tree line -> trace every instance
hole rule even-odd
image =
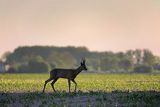
[[[78,67],[81,60],[81,58],[85,57],[86,59],[86,64],[90,72],[141,72],[152,72],[156,71],[159,72],[160,70],[160,57],[154,55],[151,51],[147,49],[143,49],[129,50],[125,52],[119,52],[115,53],[110,51],[100,52],[90,51],[85,47],[75,47],[71,46],[65,47],[45,46],[22,46],[24,47],[20,47],[16,48],[13,52],[5,52],[1,59],[5,61],[5,63],[9,65],[9,70],[8,68],[7,72],[26,72],[24,73],[33,72],[47,72],[55,68],[73,68]]]

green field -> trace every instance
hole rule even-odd
[[[67,80],[63,79],[59,79],[55,84],[56,93],[54,93],[49,82],[46,88],[46,93],[41,93],[43,87],[44,81],[50,76],[47,74],[0,74],[0,106],[24,106],[28,107],[33,106],[37,107],[38,106],[68,106],[96,106],[111,106],[116,107],[116,106],[120,107],[127,106],[136,106],[140,107],[147,106],[160,106],[160,74],[106,74],[100,73],[102,74],[92,73],[82,73],[75,79],[78,85],[76,93],[72,92],[72,93],[68,93],[68,84]],[[74,90],[74,85],[72,82],[72,91]]]

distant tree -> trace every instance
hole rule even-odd
[[[105,58],[101,60],[101,70],[104,71],[114,71],[118,70],[119,66],[118,65],[119,59],[116,57],[108,57],[110,56],[106,57]]]
[[[27,73],[32,72],[30,70],[30,66],[29,68],[28,64],[21,64],[17,69],[16,71],[20,73]]]
[[[96,72],[101,70],[100,67],[100,59],[97,58],[99,57],[95,58],[91,57],[90,59],[90,57],[86,59],[87,61],[87,65],[89,70],[94,71]]]
[[[142,51],[144,52],[143,59],[143,63],[146,65],[153,66],[156,62],[155,56],[152,54],[152,52],[146,49]]]
[[[49,65],[47,63],[43,62],[35,61],[36,60],[32,60],[30,61],[29,61],[28,65],[29,71],[27,72],[40,72],[40,73],[44,72],[44,73],[49,71]]]
[[[155,63],[156,63],[160,64],[160,57],[158,56],[154,56],[155,58]]]
[[[125,55],[127,55],[125,57],[126,59],[127,57],[128,61],[129,59],[133,67],[135,63],[136,65],[136,59],[135,58],[134,51],[132,50],[128,50]]]
[[[122,58],[122,60],[125,56],[126,58],[125,53],[121,52],[119,52],[115,54],[118,58]]]
[[[119,68],[126,70],[123,72],[126,72],[132,70],[133,64],[132,66],[132,61],[130,59],[124,58],[120,60],[119,63]]]
[[[136,60],[136,64],[138,65],[142,64],[143,57],[142,54],[142,50],[138,49],[137,48],[134,52],[134,53]]]
[[[122,52],[114,53],[110,51],[102,52],[98,52],[90,51],[85,47],[75,47],[71,46],[65,47],[45,46],[25,46],[23,47],[19,47],[15,49],[12,53],[8,52],[7,52],[3,55],[1,59],[5,60],[6,63],[10,64],[11,68],[14,68],[17,73],[17,71],[22,72],[39,72],[37,66],[37,68],[32,66],[34,65],[39,66],[48,66],[48,70],[49,69],[57,67],[69,68],[73,67],[79,64],[76,62],[79,62],[81,58],[86,57],[87,61],[86,60],[86,64],[91,71],[113,71],[117,72],[122,71],[130,71],[136,68],[140,65],[150,66],[154,68],[158,66],[160,63],[160,59],[159,57],[155,57],[149,50],[143,50],[139,49],[133,50],[128,50],[126,53]]]
[[[10,67],[7,72],[10,73],[17,73],[16,69],[12,67]]]
[[[8,56],[11,55],[11,52],[8,51],[4,53],[0,59],[1,60],[4,62],[6,61]]]
[[[147,65],[137,65],[136,67],[135,65],[134,72],[137,73],[150,73],[154,70],[153,69],[151,66]]]
[[[63,67],[68,68],[76,66],[74,65],[77,64],[77,62],[75,58],[68,52],[58,53],[60,52],[54,52],[48,56],[47,60],[52,66],[53,67]]]

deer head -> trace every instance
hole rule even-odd
[[[81,66],[83,70],[87,70],[87,68],[85,64],[85,58],[83,58],[81,62]]]

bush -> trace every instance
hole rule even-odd
[[[154,67],[155,70],[159,70],[160,72],[160,64],[155,64]]]
[[[10,73],[16,73],[18,71],[14,68],[12,67],[8,69],[7,72]]]
[[[50,68],[49,64],[48,64],[45,62],[41,62],[34,60],[32,60],[27,63],[29,64],[20,64],[17,68],[16,66],[16,70],[14,66],[14,68],[10,68],[8,72],[16,73],[14,72],[23,73],[43,73],[48,72]]]
[[[152,72],[153,68],[151,66],[145,65],[139,65],[134,67],[134,72],[139,73],[148,73]]]
[[[25,73],[29,72],[29,68],[28,65],[24,64],[20,64],[22,65],[18,67],[18,72],[22,72],[20,73],[25,72]]]
[[[29,72],[42,72],[40,73],[44,72],[48,72],[49,68],[49,65],[47,63],[43,62],[33,61],[29,61],[28,68],[29,66]]]

